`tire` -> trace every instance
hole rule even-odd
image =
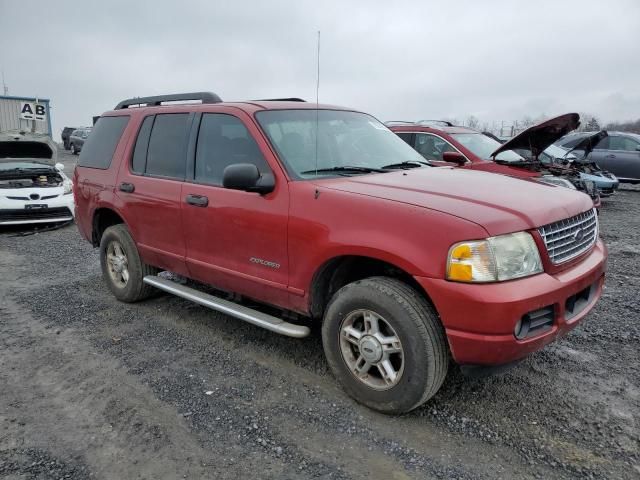
[[[136,302],[148,298],[157,293],[156,289],[144,283],[143,278],[148,275],[156,275],[159,270],[142,262],[135,244],[125,224],[118,224],[107,228],[102,235],[100,243],[100,260],[103,277],[112,293],[118,300],[129,303]],[[127,273],[125,281],[123,272],[124,265]],[[110,255],[113,260],[109,259]]]
[[[424,297],[404,282],[389,277],[372,277],[346,285],[335,293],[326,310],[322,328],[322,336],[325,355],[332,371],[347,393],[360,403],[383,413],[398,414],[409,412],[430,399],[440,388],[447,374],[449,361],[448,347],[443,328],[434,310]],[[366,324],[378,323],[383,340],[379,345],[381,349],[371,339]],[[385,363],[384,352],[398,350],[398,346],[401,352],[391,353],[386,359],[396,373],[395,377],[383,374]],[[359,366],[372,365],[363,379],[355,374],[355,370]],[[391,339],[400,340],[386,344]],[[361,337],[354,336],[356,330]],[[382,355],[376,364],[374,360]],[[371,320],[377,316],[377,322]]]
[[[74,143],[70,144],[70,152],[72,155],[76,155],[78,154],[74,144],[72,144]]]

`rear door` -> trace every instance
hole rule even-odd
[[[195,145],[193,169],[188,172],[192,179],[184,184],[182,191],[182,207],[188,266],[190,276],[206,283],[256,299],[278,305],[286,305],[288,300],[287,284],[289,267],[287,249],[288,205],[288,184],[266,143],[251,120],[242,113],[242,117],[227,113],[203,113],[199,120],[198,136]],[[273,174],[276,180],[276,189],[267,195],[224,188],[221,183],[225,167],[238,163],[253,163],[262,174]],[[272,165],[266,160],[271,157]]]
[[[608,137],[609,139],[609,148],[605,153],[603,165],[600,166],[613,173],[619,178],[624,179],[640,179],[640,143],[631,137],[620,135],[612,135]]]
[[[182,226],[181,201],[181,191],[186,172],[187,149],[190,130],[194,117],[194,113],[164,113],[146,116],[141,122],[130,161],[121,167],[116,189],[131,219],[129,223],[134,238],[141,254],[147,263],[186,275],[185,248]]]

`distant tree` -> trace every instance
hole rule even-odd
[[[473,115],[470,115],[465,122],[465,126],[466,126],[473,129],[478,129],[480,126],[480,122],[478,118]]]
[[[588,121],[585,122],[584,131],[592,132],[596,132],[600,130],[601,130],[600,125],[598,121],[595,117],[591,117]]]
[[[606,124],[604,128],[607,130],[616,131],[623,131],[635,133],[640,133],[640,119],[634,121],[620,122],[614,122]]]

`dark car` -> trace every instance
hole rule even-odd
[[[61,136],[63,144],[65,150],[69,150],[70,146],[69,141],[69,137],[71,136],[72,132],[76,130],[79,127],[64,127],[62,131]]]
[[[607,250],[599,238],[597,216],[591,199],[575,191],[478,171],[427,166],[423,158],[373,117],[361,112],[288,99],[225,103],[215,93],[199,93],[127,99],[99,118],[74,171],[77,225],[84,238],[98,248],[105,283],[119,301],[133,302],[152,296],[155,287],[277,333],[297,337],[308,336],[312,325],[321,327],[324,349],[330,368],[354,399],[378,410],[395,414],[412,410],[435,394],[443,382],[451,360],[467,367],[500,365],[518,360],[550,343],[576,326],[594,306],[602,291]],[[160,269],[197,281],[187,285],[164,277]],[[175,104],[200,99],[202,104]],[[232,292],[234,301],[219,291]]]
[[[594,147],[592,152],[587,154],[586,158],[594,162],[603,169],[614,174],[620,182],[640,183],[640,135],[627,132],[613,132],[609,131],[607,136],[601,139]],[[555,144],[567,150],[572,150],[576,156],[581,157],[582,151],[575,147],[586,137],[593,135],[593,132],[582,132],[565,136]]]
[[[69,138],[70,150],[72,154],[76,155],[80,153],[85,142],[89,136],[91,132],[91,127],[85,128],[80,128],[73,131]]]

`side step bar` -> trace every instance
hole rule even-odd
[[[302,338],[310,335],[310,329],[305,326],[301,326],[286,322],[280,318],[275,317],[267,314],[197,290],[157,276],[145,276],[143,280],[145,283],[167,292],[220,312],[221,312],[252,324],[282,335],[298,338]]]

